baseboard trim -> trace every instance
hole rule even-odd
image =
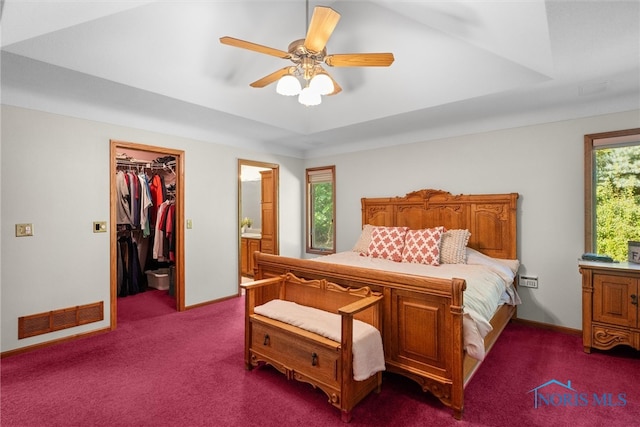
[[[239,295],[235,294],[229,296],[213,300],[211,300],[196,304],[185,307],[185,310],[189,310],[205,306],[224,301],[231,299],[238,298]]]
[[[16,349],[7,351],[0,353],[0,358],[3,358],[25,353],[39,349],[83,338],[89,337],[106,333],[111,331],[111,328],[107,327],[109,328],[105,328],[85,333],[77,334],[66,337],[32,345],[23,347]]]
[[[582,330],[564,327],[546,323],[528,320],[517,318],[512,319],[513,322],[541,329],[544,329],[576,336],[582,336]]]

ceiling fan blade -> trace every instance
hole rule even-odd
[[[258,44],[227,36],[225,36],[220,38],[220,42],[223,44],[246,49],[265,54],[278,57],[280,58],[287,59],[291,56],[289,53],[278,49],[272,48]]]
[[[266,86],[278,80],[282,77],[291,73],[292,69],[295,69],[295,67],[288,66],[274,72],[250,84],[251,87],[257,88],[261,88]]]
[[[394,57],[392,53],[363,53],[359,54],[339,54],[329,55],[325,57],[325,63],[330,66],[344,67],[357,66],[390,66],[394,61]]]
[[[329,7],[316,6],[314,10],[305,40],[304,45],[308,50],[317,53],[322,51],[335,28],[340,18],[340,14]]]

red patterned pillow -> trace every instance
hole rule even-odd
[[[402,262],[414,263],[418,263],[437,266],[440,264],[440,246],[442,235],[444,231],[444,227],[437,227],[433,228],[418,230],[411,230],[407,231],[405,239],[405,244],[402,255]]]
[[[383,258],[398,262],[402,260],[405,239],[405,235],[408,229],[407,227],[379,227],[373,227],[371,234],[371,241],[368,248],[368,256],[376,258]]]

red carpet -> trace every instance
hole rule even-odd
[[[173,301],[161,292],[152,291],[119,300],[119,328],[113,332],[1,359],[1,426],[12,426],[342,426],[339,411],[328,404],[326,395],[306,384],[286,380],[282,374],[268,367],[246,372],[243,361],[243,298],[238,298],[180,313],[174,311]],[[623,426],[640,425],[640,363],[637,352],[627,350],[588,354],[583,353],[580,338],[511,323],[466,389],[464,419],[455,422],[450,411],[428,394],[421,392],[416,383],[396,375],[384,374],[382,393],[370,395],[354,409],[352,426]],[[557,381],[539,389],[538,408],[534,406],[535,389],[553,380]],[[571,390],[557,383],[570,384]]]

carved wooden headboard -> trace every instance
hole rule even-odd
[[[420,229],[443,226],[449,229],[468,229],[471,233],[468,246],[494,258],[517,259],[517,193],[472,195],[453,195],[445,191],[426,189],[410,193],[403,197],[375,198],[362,198],[362,224],[369,224],[379,226],[404,226],[414,229]]]

